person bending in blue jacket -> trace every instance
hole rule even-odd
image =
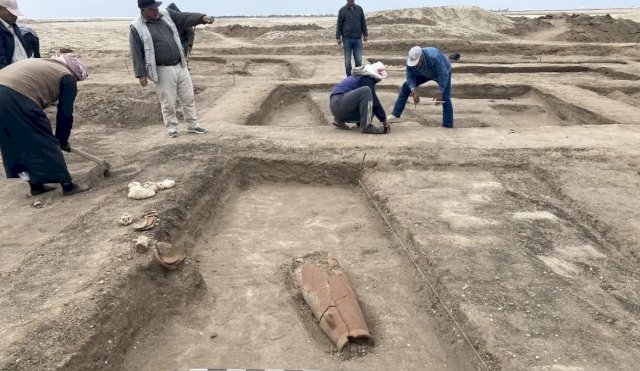
[[[381,62],[353,68],[353,74],[335,85],[331,93],[330,100],[330,109],[334,119],[333,125],[340,129],[348,130],[351,128],[345,123],[350,122],[356,122],[363,133],[372,134],[384,134],[388,133],[390,129],[386,119],[386,114],[376,93],[375,87],[378,82],[387,77],[386,68]],[[377,127],[372,124],[372,120],[374,115],[383,123],[383,127]]]
[[[401,117],[410,96],[416,104],[420,102],[420,97],[417,87],[433,79],[438,85],[438,91],[433,100],[439,105],[443,105],[443,127],[448,128],[453,128],[454,120],[453,107],[451,99],[451,65],[448,57],[438,49],[433,47],[427,47],[423,48],[416,46],[409,51],[407,61],[406,74],[407,78],[401,89],[393,110],[392,114],[387,117],[387,121],[392,121]]]

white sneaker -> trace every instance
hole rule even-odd
[[[389,123],[396,122],[400,119],[391,114],[386,117],[386,121]]]

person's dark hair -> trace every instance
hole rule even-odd
[[[167,6],[167,9],[169,9],[173,10],[177,12],[180,12],[180,10],[175,3],[172,3]]]

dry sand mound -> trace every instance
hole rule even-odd
[[[413,24],[435,26],[442,26],[494,32],[511,27],[514,22],[508,18],[487,10],[477,7],[426,7],[424,8],[414,8],[368,13],[368,25],[402,24]]]
[[[560,13],[556,14],[551,14],[533,19],[529,19],[525,17],[516,17],[510,18],[515,22],[512,28],[501,30],[502,33],[514,36],[521,36],[534,33],[558,26],[560,22],[566,25],[567,31],[558,30],[558,34],[551,40],[560,41],[583,42],[635,42],[640,40],[640,23],[630,20],[628,16],[624,18],[616,19],[609,14],[602,16],[591,16],[587,14],[573,14]],[[555,20],[553,24],[547,20]]]
[[[558,36],[557,40],[577,42],[635,42],[640,40],[640,23],[627,19],[615,19],[609,15],[601,16],[591,16],[584,14],[574,14],[565,18],[570,25],[570,30]]]
[[[540,17],[535,19],[524,17],[510,17],[514,22],[512,27],[499,31],[508,35],[516,36],[520,36],[529,34],[552,28],[555,26],[553,24],[546,20],[546,17]]]
[[[429,38],[433,39],[454,38],[472,40],[501,40],[506,38],[499,30],[511,28],[514,22],[508,18],[487,10],[477,7],[424,7],[367,13],[367,21],[372,37],[388,39]]]
[[[640,105],[640,93],[638,93],[631,95],[630,95],[617,90],[613,92],[607,95],[606,94],[607,98],[620,101],[630,105],[635,106]]]
[[[283,25],[268,27],[259,27],[247,26],[236,24],[232,25],[212,28],[216,32],[229,37],[240,38],[249,38],[258,37],[271,32],[281,32],[304,31],[313,31],[322,30],[322,27],[315,24],[301,25]]]
[[[252,40],[259,43],[263,42],[272,43],[276,42],[278,43],[282,42],[291,43],[312,43],[320,41],[333,40],[335,37],[335,29],[326,29],[321,28],[313,30],[299,30],[293,31],[271,30]]]
[[[508,39],[506,35],[497,31],[512,27],[513,21],[508,18],[477,7],[434,7],[432,8],[415,8],[367,13],[367,20],[371,40],[416,39],[463,39],[472,41],[483,40],[503,40]],[[271,44],[285,42],[292,44],[325,42],[334,38],[335,32],[335,24],[329,27],[322,27],[316,24],[298,25],[281,25],[269,27],[255,27],[236,24],[212,29],[217,33],[234,38],[245,38],[257,43],[264,43]]]

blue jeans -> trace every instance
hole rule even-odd
[[[448,86],[443,93],[443,127],[452,128],[454,121],[454,113],[451,98],[451,75],[448,82]],[[411,92],[411,91],[406,80],[401,89],[393,110],[392,115],[398,118],[402,115]],[[419,76],[416,81],[418,86],[419,86],[429,81],[426,77]]]
[[[351,62],[352,54],[355,61],[355,67],[362,66],[363,44],[362,38],[343,38],[343,42],[345,62],[346,76],[351,76],[352,68]]]

